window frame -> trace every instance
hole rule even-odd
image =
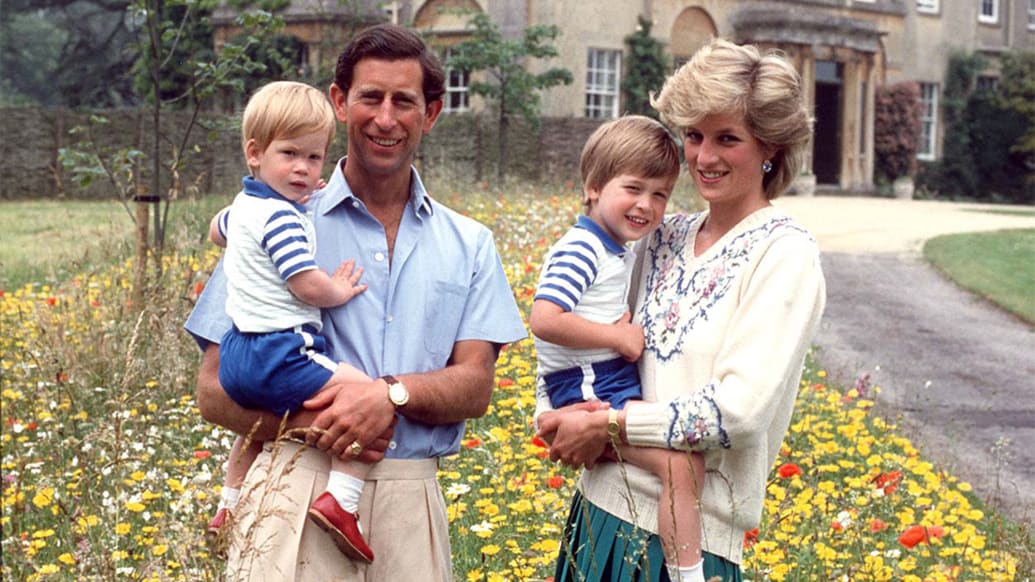
[[[583,114],[586,118],[597,119],[612,119],[618,116],[621,96],[622,50],[618,49],[606,49],[589,47],[587,53],[585,85],[585,97]]]
[[[917,151],[917,160],[932,161],[936,159],[937,149],[938,100],[940,88],[938,83],[932,83],[920,82],[921,122],[919,140]]]
[[[1035,30],[1035,0],[1027,0],[1027,30]]]
[[[445,77],[445,92],[443,95],[443,106],[442,113],[462,113],[470,111],[470,72],[461,70],[455,70],[449,67],[444,67]],[[442,56],[442,63],[447,63],[452,51],[452,47],[445,47]],[[453,107],[453,97],[456,97],[460,102],[459,106]],[[461,82],[454,84],[454,73],[459,77]]]
[[[999,20],[999,0],[978,0],[978,22],[985,24],[997,24]],[[986,14],[986,8],[990,8],[991,12],[990,14]]]
[[[916,0],[917,13],[922,14],[938,14],[940,10],[940,5],[939,0]]]

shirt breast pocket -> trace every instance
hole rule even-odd
[[[425,301],[424,325],[425,333],[425,347],[435,360],[440,361],[444,365],[452,351],[455,342],[458,336],[469,288],[451,281],[433,281]]]

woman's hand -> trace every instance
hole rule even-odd
[[[608,416],[606,411],[609,407],[607,403],[594,401],[574,404],[557,410],[542,413],[538,419],[539,429],[536,435],[550,443],[550,458],[576,468],[583,466],[591,470],[607,449],[609,442],[607,431]]]

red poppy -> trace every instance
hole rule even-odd
[[[480,439],[473,438],[468,440],[464,443],[465,447],[469,449],[474,448],[480,445],[481,443]]]
[[[501,378],[499,381],[499,386],[502,387],[508,387],[514,385],[515,381],[510,378],[506,378],[505,376],[505,378]]]
[[[897,470],[877,475],[873,480],[873,481],[878,489],[883,489],[885,494],[891,494],[896,490],[902,479],[902,473],[898,470]]]
[[[46,303],[51,306],[52,306],[56,305],[57,301],[58,300],[54,297],[49,297],[46,299]]]
[[[548,444],[542,439],[538,436],[532,437],[531,443],[535,446],[542,448],[548,448]]]
[[[193,457],[196,459],[203,459],[207,458],[211,456],[211,452],[207,450],[198,450],[193,453]]]
[[[560,476],[555,476],[548,477],[547,482],[547,487],[555,489],[562,487],[564,483],[564,478]]]
[[[921,525],[913,525],[906,529],[899,537],[898,541],[905,547],[910,548],[922,543],[929,543],[930,538],[940,538],[944,533],[943,527],[937,526],[926,527]]]
[[[785,463],[778,468],[777,472],[780,477],[785,479],[790,478],[797,475],[802,475],[802,471],[800,467],[794,463]]]
[[[746,549],[750,548],[758,541],[759,533],[759,528],[753,528],[752,530],[746,531],[744,535],[743,546]]]
[[[844,529],[844,525],[838,519],[834,519],[831,524],[831,529],[834,531],[841,531]]]
[[[870,531],[876,533],[884,530],[888,527],[886,523],[879,519],[875,518],[870,521]]]

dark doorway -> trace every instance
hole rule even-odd
[[[843,67],[841,63],[830,61],[817,61],[815,72],[816,83],[815,90],[815,128],[813,152],[813,169],[818,184],[840,184],[841,152],[841,112]]]

